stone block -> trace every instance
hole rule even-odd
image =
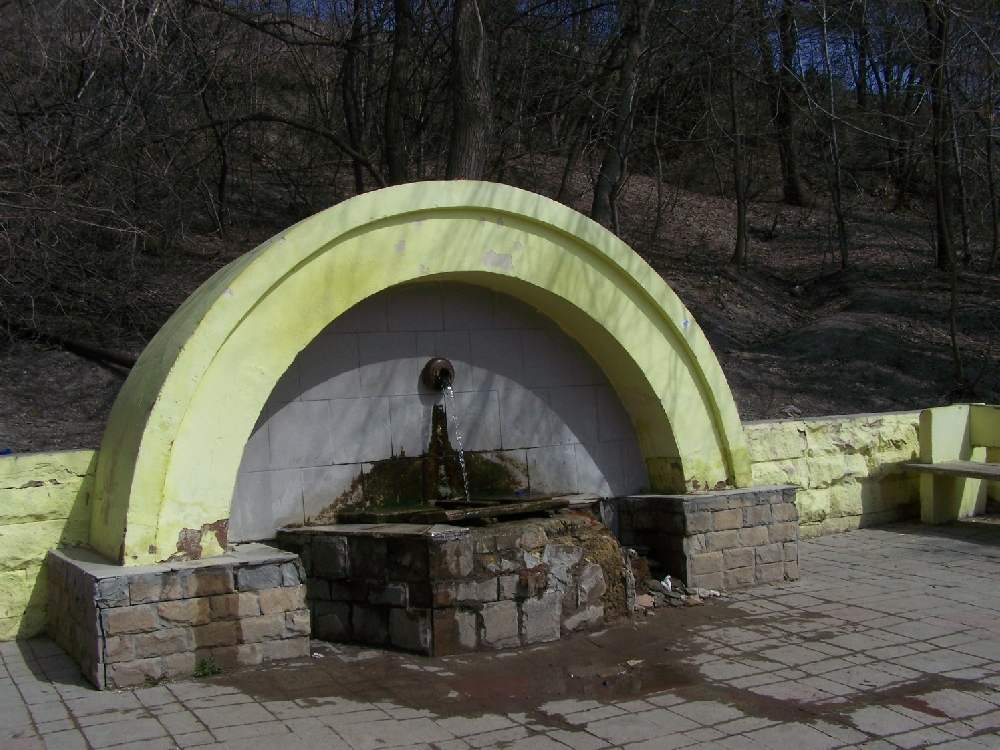
[[[547,537],[546,532],[542,529],[528,529],[523,531],[518,540],[517,544],[518,548],[531,550],[540,547],[547,541]]]
[[[173,679],[193,676],[197,666],[197,657],[195,651],[186,651],[184,652],[170,654],[163,656],[161,660],[163,673],[164,678]]]
[[[460,538],[439,542],[433,541],[430,552],[430,575],[432,579],[446,579],[459,578],[469,575],[473,569],[473,552],[471,538],[467,535]]]
[[[698,534],[682,538],[681,550],[687,555],[700,553],[708,551],[706,543],[705,534]]]
[[[98,608],[106,608],[127,606],[130,604],[129,581],[124,575],[97,581],[95,597]]]
[[[265,640],[284,637],[285,633],[285,617],[283,613],[275,613],[256,617],[244,618],[238,622],[240,636],[239,641],[246,643],[253,643]],[[214,624],[225,625],[237,625],[235,622],[212,623]],[[212,645],[230,645],[220,643]]]
[[[602,568],[595,563],[585,562],[577,576],[576,606],[581,607],[588,605],[596,605],[607,590]]]
[[[796,542],[787,542],[783,544],[783,558],[785,562],[798,562],[798,546]]]
[[[191,575],[191,571],[171,571],[163,574],[161,578],[161,585],[159,597],[159,601],[178,599],[186,597],[187,579]]]
[[[183,599],[161,602],[155,605],[161,620],[168,626],[186,625],[187,626],[202,625],[213,619],[211,611],[211,603],[210,598],[195,598],[193,599]]]
[[[218,567],[219,568],[196,569],[184,578],[184,598],[203,597],[234,592],[233,570],[229,567]]]
[[[478,556],[489,555],[496,552],[496,545],[495,540],[492,535],[483,535],[473,537],[472,543],[473,549],[473,555]]]
[[[241,622],[237,621],[219,621],[191,628],[195,648],[209,648],[232,645],[238,642],[240,632],[239,628],[246,620]]]
[[[541,597],[525,599],[521,607],[522,612],[521,633],[524,643],[532,643],[554,641],[560,637],[562,616],[562,598],[557,591],[547,591]],[[517,621],[517,614],[515,609],[514,616],[514,624],[516,629]]]
[[[101,610],[101,617],[103,629],[105,636],[149,632],[160,629],[160,623],[156,613],[157,604],[146,604]]]
[[[451,607],[456,601],[456,587],[457,585],[455,581],[437,581],[432,584],[432,596],[433,606],[436,608]]]
[[[433,656],[440,656],[471,651],[475,649],[477,644],[476,613],[452,608],[434,610],[432,622],[433,630]]]
[[[310,600],[331,600],[331,595],[330,586],[328,580],[317,578],[308,578],[306,581],[306,598]]]
[[[699,588],[703,588],[713,590],[724,590],[725,586],[724,572],[715,572],[697,575],[691,575],[689,580],[685,582],[688,587]]]
[[[433,606],[431,585],[427,582],[415,583],[408,584],[408,601],[407,606],[417,608],[428,609]]]
[[[354,580],[371,579],[384,579],[387,563],[387,544],[384,538],[356,536],[348,539],[348,552],[350,560],[350,575]],[[314,558],[314,568],[317,563]]]
[[[773,523],[786,522],[798,522],[798,513],[796,505],[793,503],[780,502],[770,506],[771,510],[771,518]]]
[[[308,609],[301,609],[294,611],[285,613],[285,637],[308,635],[311,631],[311,617]]]
[[[546,545],[543,551],[542,562],[550,567],[550,569],[568,569],[579,563],[583,559],[584,551],[581,547],[570,545]]]
[[[267,641],[261,644],[263,661],[271,661],[305,657],[309,656],[310,652],[310,646],[308,637],[295,637],[287,639],[274,641]]]
[[[713,527],[712,523],[713,519],[713,514],[709,511],[698,511],[685,514],[684,521],[684,535],[690,535],[712,531]]]
[[[738,548],[724,551],[724,568],[727,570],[737,568],[741,568],[752,567],[754,563],[754,548]],[[751,579],[752,577],[752,569],[751,571]]]
[[[722,551],[713,552],[694,555],[690,556],[690,571],[691,575],[700,575],[708,573],[721,572],[724,568],[724,559]]]
[[[755,570],[753,566],[725,570],[724,574],[724,590],[730,590],[741,587],[751,585],[755,583]]]
[[[483,606],[481,614],[480,642],[487,648],[505,648],[520,645],[519,630],[519,616],[517,604],[513,601],[490,602]]]
[[[239,568],[236,572],[236,581],[239,591],[252,591],[270,588],[282,587],[282,576],[280,565],[276,564]],[[220,591],[212,593],[225,593]]]
[[[263,659],[263,648],[261,643],[245,643],[235,645],[216,647],[211,650],[211,659],[215,666],[224,670],[230,670],[248,666],[253,666],[261,663]]]
[[[378,583],[372,583],[369,587],[367,599],[368,603],[373,604],[379,604],[396,607],[408,607],[408,586],[404,583],[390,583],[386,584]]]
[[[498,597],[498,578],[490,578],[485,580],[475,581],[460,581],[456,583],[455,590],[455,597],[458,602],[487,602],[496,601]]]
[[[518,597],[520,578],[518,575],[507,575],[498,577],[498,600],[509,600]]]
[[[136,658],[148,658],[192,650],[191,635],[191,629],[184,627],[172,627],[133,636]]]
[[[390,643],[395,647],[414,652],[425,653],[430,653],[432,632],[431,627],[431,612],[428,610],[395,608],[390,611],[389,618]]]
[[[369,606],[354,604],[352,608],[352,629],[354,641],[374,645],[389,645],[390,639],[388,624],[388,609],[384,607]]]
[[[108,688],[124,688],[142,686],[162,679],[164,675],[162,661],[158,658],[150,658],[105,665],[105,683]]]
[[[495,544],[497,552],[508,552],[519,548],[522,535],[514,531],[509,531],[505,533],[499,533],[495,535]]]
[[[713,522],[713,531],[722,531],[740,528],[743,524],[743,514],[742,509],[738,508],[733,509],[717,511],[713,513],[712,523]]]
[[[163,575],[159,573],[150,573],[131,577],[129,584],[129,594],[131,604],[139,604],[160,601],[163,579]]]
[[[305,586],[297,585],[287,587],[263,589],[258,592],[260,611],[263,615],[288,612],[305,608]]]
[[[387,576],[389,580],[409,582],[416,582],[425,581],[429,574],[429,556],[427,539],[421,538],[415,538],[392,538],[388,540],[388,549]]]
[[[798,527],[797,523],[791,522],[786,523],[777,523],[767,527],[769,540],[772,543],[797,541],[798,537]]]
[[[798,580],[799,576],[798,563],[797,561],[786,560],[784,564],[785,580]]]
[[[759,504],[743,508],[743,527],[750,527],[766,525],[772,523],[771,504]]]
[[[364,581],[328,581],[330,592],[330,599],[334,601],[352,601],[363,602],[367,601],[368,591],[367,583]]]
[[[783,545],[779,543],[774,544],[762,545],[754,549],[755,559],[756,564],[769,564],[783,561]]]
[[[316,638],[333,642],[345,642],[350,640],[350,605],[343,602],[314,602],[313,609],[314,631]]]
[[[297,586],[305,582],[305,573],[302,565],[299,561],[287,562],[281,566],[282,580],[282,585],[286,587]]]
[[[740,540],[738,531],[734,529],[712,532],[705,534],[705,539],[706,549],[710,552],[731,549],[740,545]]]
[[[218,595],[208,598],[210,609],[211,620],[225,620],[256,616],[260,614],[256,592],[233,593]]]
[[[739,537],[739,546],[744,547],[754,547],[769,543],[768,527],[764,526],[756,526],[758,527],[743,528],[738,531]]]
[[[111,636],[104,639],[104,651],[102,660],[106,663],[112,663],[130,661],[136,658],[133,640],[135,636],[129,635],[123,635],[119,636]]]
[[[562,628],[563,632],[571,632],[599,627],[604,624],[604,608],[602,604],[593,604],[582,608],[573,614],[563,619]]]
[[[784,564],[780,562],[776,563],[761,564],[756,566],[756,581],[762,583],[770,583],[784,581]]]
[[[350,574],[350,562],[347,539],[342,536],[322,536],[314,539],[311,548],[311,573],[313,577],[337,580],[347,578]]]

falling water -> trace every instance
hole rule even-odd
[[[450,404],[447,409],[453,421],[461,470],[466,503],[471,502],[469,488],[466,466],[464,455],[463,446],[453,388],[450,384],[444,387],[444,392]]]

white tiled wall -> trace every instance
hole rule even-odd
[[[449,282],[406,285],[375,295],[338,318],[303,351],[276,386],[245,449],[232,504],[230,540],[239,541],[272,538],[277,526],[306,521],[343,493],[371,462],[399,455],[418,456],[428,445],[432,407],[443,398],[423,385],[419,374],[429,357],[447,357],[456,367],[455,395],[464,447],[472,451],[505,451],[528,467],[527,489],[544,492],[585,493],[613,496],[642,491],[649,482],[632,423],[604,374],[584,349],[539,312],[514,298],[476,286]]]

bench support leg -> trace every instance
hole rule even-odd
[[[984,513],[985,508],[986,494],[986,483],[978,479],[944,476],[931,474],[922,474],[920,478],[920,495],[921,521],[930,524],[946,523],[957,519]]]

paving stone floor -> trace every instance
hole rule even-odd
[[[546,750],[552,748],[653,750],[675,748],[1000,748],[1000,525],[964,524],[932,528],[908,524],[836,535],[802,543],[802,580],[748,591],[698,607],[665,609],[638,622],[521,651],[433,659],[376,650],[314,643],[314,657],[273,667],[118,692],[97,692],[84,683],[72,662],[48,640],[0,644],[0,747],[5,750],[99,748],[318,748],[368,750],[383,748]]]

